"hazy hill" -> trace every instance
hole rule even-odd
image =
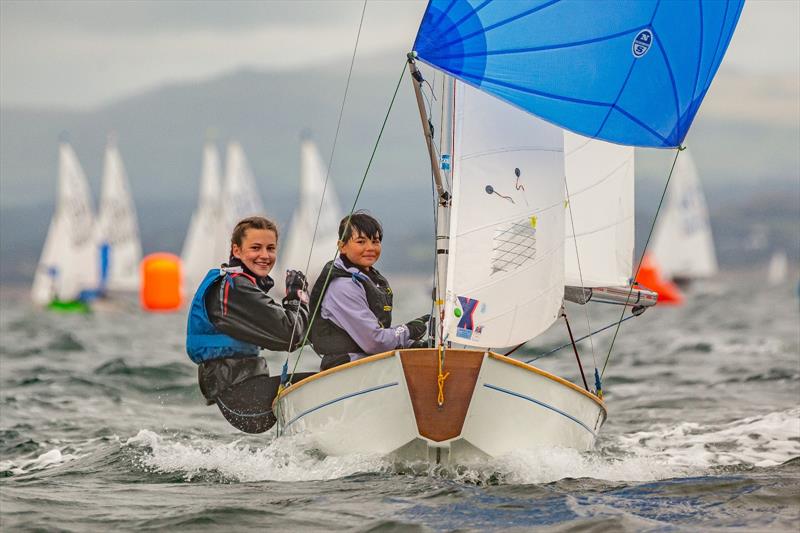
[[[86,171],[97,196],[106,134],[115,131],[139,212],[145,251],[179,250],[197,194],[202,145],[210,132],[222,150],[229,138],[242,141],[270,215],[285,223],[296,200],[300,132],[310,129],[326,160],[330,152],[347,72],[338,67],[320,67],[299,71],[240,71],[209,80],[168,85],[85,112],[38,109],[0,108],[0,281],[26,279],[36,262],[52,210],[56,179],[58,138],[66,132]],[[715,82],[687,140],[705,183],[717,238],[723,249],[735,250],[736,234],[747,234],[766,224],[772,237],[759,253],[785,239],[775,228],[800,222],[800,127],[800,107],[797,77],[754,78],[723,71]],[[386,263],[399,268],[427,268],[431,259],[426,235],[431,233],[429,170],[413,95],[407,77],[403,82],[360,204],[373,210],[388,224]],[[343,204],[351,204],[404,62],[373,59],[356,64],[331,175]],[[645,213],[653,209],[671,162],[672,152],[650,150],[637,153],[638,210]],[[720,257],[724,264],[737,264],[762,258],[752,253]],[[726,221],[740,212],[749,213],[733,227]],[[796,257],[797,238],[787,244]],[[771,213],[776,210],[783,214],[780,223]]]

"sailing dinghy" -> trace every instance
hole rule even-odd
[[[97,240],[100,278],[99,289],[100,294],[106,294],[110,292],[136,292],[139,288],[139,270],[142,257],[142,251],[137,217],[125,169],[115,139],[111,137],[106,148],[96,235]]]
[[[301,143],[300,186],[299,206],[293,214],[288,230],[288,235],[281,239],[279,260],[274,270],[276,287],[279,294],[283,292],[284,272],[287,268],[303,270],[307,278],[312,280],[318,277],[321,267],[329,260],[337,245],[338,235],[338,226],[341,219],[341,210],[333,187],[326,187],[327,171],[314,142],[306,138]]]
[[[227,256],[218,252],[224,247],[214,242],[209,245],[209,238],[217,238],[221,227],[220,170],[219,155],[216,146],[209,141],[204,148],[198,205],[191,218],[181,255],[182,275],[185,292],[193,293],[207,273],[210,265],[218,265],[227,260]]]
[[[692,280],[713,277],[718,271],[718,267],[707,207],[697,170],[690,153],[687,149],[678,159],[670,184],[663,212],[658,221],[654,231],[651,253],[663,276],[674,281],[680,285],[688,285]]]
[[[565,294],[578,303],[597,301],[621,304],[637,313],[656,302],[654,293],[632,285],[632,150],[607,144],[678,148],[723,57],[742,7],[742,2],[537,2],[430,0],[408,59],[436,190],[437,266],[434,275],[433,347],[426,349],[403,349],[363,358],[298,381],[280,392],[274,404],[280,435],[305,434],[325,454],[376,453],[407,459],[459,464],[524,449],[555,446],[590,450],[607,416],[596,362],[595,387],[581,386],[500,353],[502,347],[518,345],[538,336],[564,315]],[[427,79],[441,82],[442,115],[437,139],[423,93]],[[587,139],[567,136],[566,171],[563,127]],[[418,68],[417,59],[435,69],[425,77]],[[590,211],[585,215],[572,215],[580,208]]]
[[[36,270],[30,296],[34,304],[48,307],[55,310],[88,311],[85,294],[97,286],[98,274],[95,245],[93,238],[94,218],[91,198],[87,180],[75,153],[69,144],[62,142],[59,148],[59,162],[58,195],[54,214],[50,224],[40,260]]]

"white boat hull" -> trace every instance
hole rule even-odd
[[[443,372],[450,374],[445,381],[442,407],[438,405],[438,361],[436,349],[393,351],[370,357],[317,374],[286,389],[275,401],[279,433],[285,435],[305,434],[322,453],[335,456],[356,453],[375,453],[405,460],[422,460],[460,464],[484,457],[502,456],[515,450],[540,447],[566,447],[584,451],[591,448],[606,417],[605,405],[596,396],[556,376],[504,356],[472,350],[446,350]]]

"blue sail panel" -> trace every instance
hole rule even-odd
[[[565,128],[589,137],[622,144],[658,147],[678,147],[684,139],[727,49],[745,0],[429,0],[413,48],[421,60],[499,98]]]

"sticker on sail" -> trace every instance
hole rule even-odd
[[[536,216],[530,216],[496,227],[494,236],[491,263],[491,275],[501,272],[511,272],[531,261],[536,257],[536,237],[538,220]]]
[[[461,308],[461,312],[459,321],[456,330],[457,337],[469,340],[473,338],[473,333],[475,332],[474,319],[474,314],[480,301],[462,296],[458,296],[458,300]],[[460,315],[456,314],[457,318]]]
[[[652,45],[653,35],[652,31],[648,29],[644,29],[637,34],[632,44],[632,52],[635,58],[639,59],[647,53]]]

